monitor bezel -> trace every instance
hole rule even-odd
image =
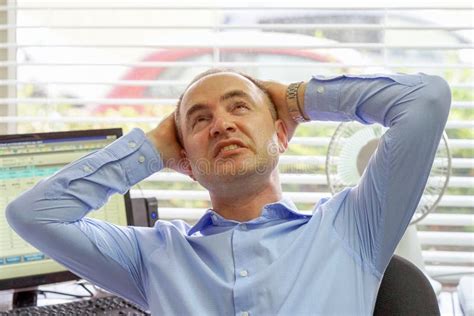
[[[122,128],[111,128],[107,129],[101,129],[79,130],[54,132],[34,133],[18,134],[0,135],[0,143],[9,143],[25,141],[37,141],[62,138],[74,138],[80,136],[114,136],[118,139],[123,135]],[[82,278],[67,270],[56,272],[18,277],[0,280],[0,291],[24,289],[24,290],[42,285],[51,284],[81,279]],[[133,216],[130,196],[130,192],[128,191],[124,194],[127,225],[131,225]]]

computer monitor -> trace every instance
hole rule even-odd
[[[102,148],[114,141],[122,135],[122,129],[106,129],[11,135],[0,135],[0,290],[15,289],[15,293],[13,306],[35,305],[36,299],[36,291],[27,291],[29,287],[72,280],[79,278],[64,267],[39,251],[21,238],[11,229],[6,220],[5,211],[7,204],[21,193],[30,188],[41,179],[49,176],[71,162],[91,152]],[[113,195],[105,206],[96,211],[91,212],[88,216],[105,220],[118,225],[131,225],[131,204],[129,192],[124,195]]]

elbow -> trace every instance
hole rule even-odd
[[[37,220],[33,211],[33,205],[32,201],[28,199],[28,194],[24,193],[9,203],[6,207],[5,212],[5,216],[8,223],[20,236],[26,231],[30,230],[32,226]]]
[[[14,230],[17,230],[17,228],[25,219],[23,215],[22,217],[22,213],[19,208],[19,204],[18,199],[16,199],[9,203],[6,207],[5,212],[5,216],[8,223]]]
[[[436,113],[438,117],[442,122],[446,122],[449,114],[451,103],[451,90],[446,80],[439,76],[425,75],[424,80],[426,84],[424,88],[424,94],[426,102],[426,106],[430,108],[430,111]]]

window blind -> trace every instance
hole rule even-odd
[[[3,0],[0,5],[0,134],[96,128],[122,127],[126,133],[135,126],[146,131],[154,127],[164,116],[172,111],[179,95],[194,75],[211,67],[229,67],[241,70],[262,79],[272,79],[286,83],[309,79],[312,74],[391,72],[421,72],[440,75],[448,80],[453,92],[452,110],[446,127],[452,159],[452,169],[448,188],[436,209],[417,225],[427,272],[445,285],[456,284],[463,274],[474,273],[474,171],[473,110],[474,106],[473,45],[473,10],[471,4],[435,6],[392,6],[362,5],[352,7],[315,5],[277,7],[273,6],[163,5],[135,2],[108,3],[104,1],[89,3],[76,2]],[[327,147],[338,122],[311,122],[299,128],[279,166],[283,189],[296,203],[301,210],[308,212],[319,199],[330,195],[324,171]],[[131,190],[132,196],[155,196],[159,199],[161,219],[183,218],[193,224],[210,206],[208,192],[187,177],[167,169],[151,176]]]

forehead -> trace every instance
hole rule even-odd
[[[225,72],[223,73],[211,74],[200,79],[194,83],[188,88],[183,97],[181,107],[181,113],[185,113],[187,108],[197,103],[204,103],[215,102],[218,98],[226,93],[226,92],[234,90],[241,90],[252,96],[257,96],[260,90],[248,79],[238,74]]]

